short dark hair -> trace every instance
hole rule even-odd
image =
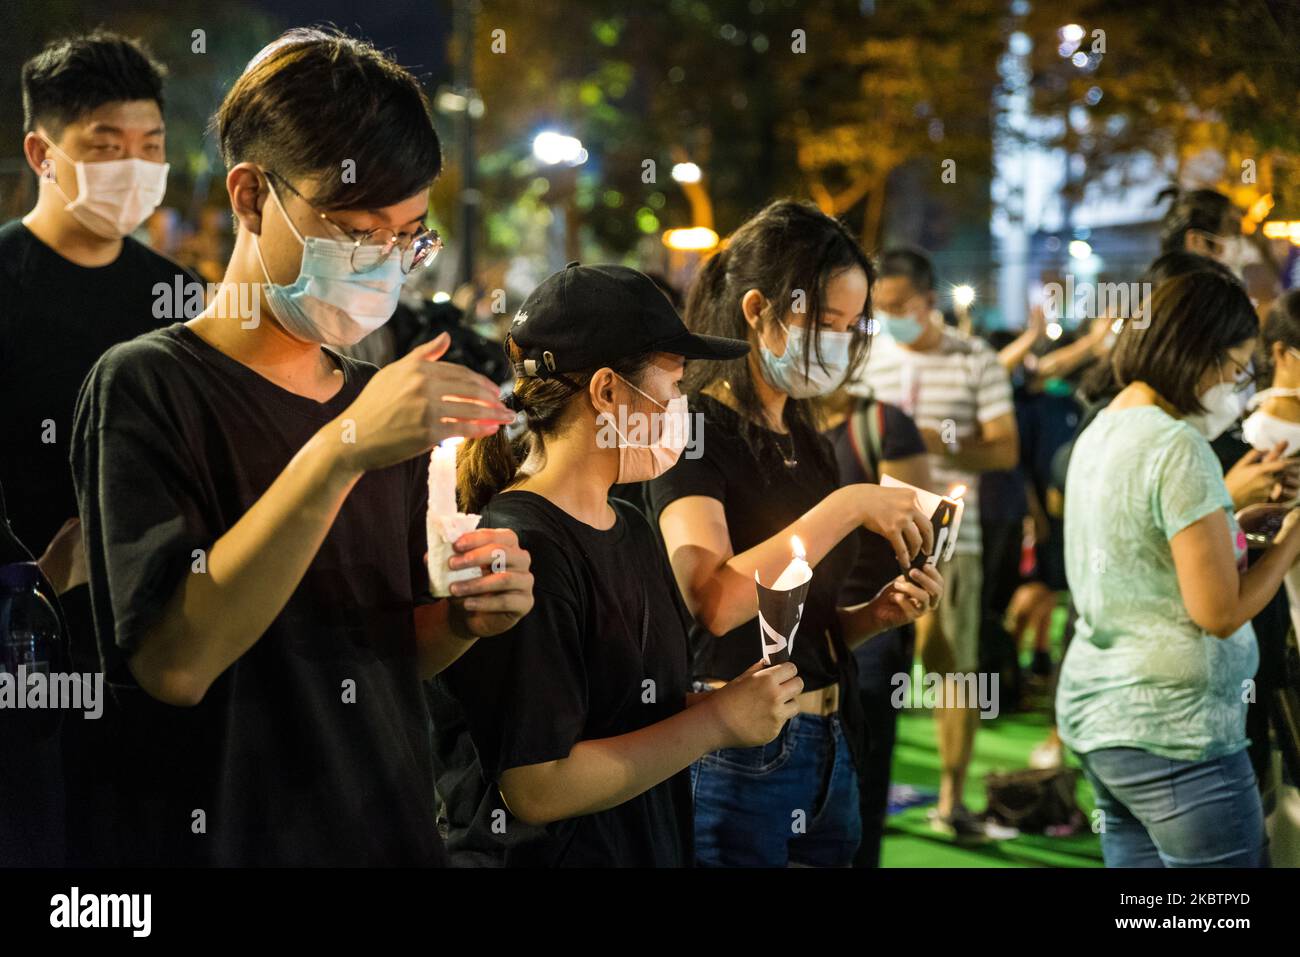
[[[368,43],[331,29],[299,28],[288,31],[254,57],[227,94],[213,121],[227,167],[251,161],[289,180],[306,176],[321,177],[307,199],[324,210],[386,207],[426,189],[441,172],[441,147],[429,114],[429,102],[414,76]],[[353,162],[353,177],[341,176],[348,160]]]
[[[1184,249],[1187,231],[1198,230],[1214,234],[1219,232],[1226,214],[1232,209],[1232,203],[1227,196],[1212,189],[1199,189],[1186,191],[1170,188],[1161,192],[1157,200],[1172,197],[1172,201],[1162,220],[1160,230],[1160,246],[1162,253]]]
[[[164,105],[163,87],[166,70],[139,41],[111,32],[98,30],[88,34],[66,37],[52,41],[20,69],[25,132],[34,131],[38,125],[45,127],[56,139],[67,126],[107,102],[154,100],[161,111]]]
[[[1118,386],[1123,387],[1135,381],[1143,381],[1184,415],[1205,412],[1198,398],[1198,383],[1207,368],[1221,360],[1227,350],[1260,335],[1259,322],[1242,285],[1212,270],[1199,270],[1171,278],[1155,288],[1148,308],[1149,321],[1143,329],[1129,321],[1118,337],[1110,359]]]
[[[879,261],[878,278],[899,277],[907,278],[918,292],[928,292],[935,289],[935,276],[932,263],[928,256],[916,248],[896,247],[882,252]]]

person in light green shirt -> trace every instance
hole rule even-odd
[[[1061,738],[1080,758],[1100,809],[1103,856],[1108,866],[1261,866],[1266,860],[1262,807],[1246,752],[1245,715],[1259,661],[1250,619],[1271,599],[1300,551],[1300,533],[1292,533],[1300,512],[1289,513],[1275,545],[1247,570],[1245,539],[1232,516],[1232,503],[1210,443],[1240,416],[1254,379],[1251,356],[1258,334],[1258,321],[1240,284],[1218,273],[1200,270],[1159,284],[1144,314],[1125,323],[1110,359],[1122,391],[1079,437],[1071,455],[1065,490],[1065,568],[1079,620],[1061,669],[1056,702]]]

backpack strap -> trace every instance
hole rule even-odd
[[[850,414],[847,421],[850,442],[857,460],[866,475],[868,482],[879,482],[879,464],[882,457],[883,405],[876,400],[868,398],[859,403]]]

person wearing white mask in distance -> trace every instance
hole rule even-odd
[[[754,745],[771,740],[792,713],[802,684],[792,663],[763,668],[755,640],[743,675],[704,701],[690,694],[686,612],[653,527],[632,504],[609,496],[612,486],[648,481],[670,469],[682,454],[688,438],[686,398],[677,390],[686,359],[705,363],[746,354],[746,342],[691,334],[652,279],[625,266],[571,264],[539,285],[518,309],[505,343],[517,376],[510,402],[524,414],[524,430],[513,444],[502,434],[469,442],[461,454],[459,479],[463,506],[515,531],[534,559],[536,606],[500,643],[478,645],[434,683],[433,709],[440,756],[438,789],[447,799],[453,865],[690,867],[692,860],[691,762],[715,748]]]
[[[1261,349],[1272,372],[1271,386],[1253,395],[1248,404],[1249,414],[1242,423],[1242,437],[1257,451],[1268,453],[1276,450],[1282,457],[1300,456],[1300,291],[1292,290],[1276,301],[1265,317],[1261,331]],[[1285,578],[1292,622],[1300,633],[1300,571],[1292,569]],[[1279,482],[1274,488],[1275,496],[1284,490]]]
[[[985,341],[947,326],[938,310],[934,268],[921,250],[897,247],[880,255],[880,278],[874,294],[876,333],[867,363],[849,384],[847,391],[898,406],[915,420],[927,447],[933,490],[945,493],[954,486],[965,486],[965,512],[954,555],[940,567],[947,583],[947,598],[934,614],[917,623],[917,648],[927,675],[973,674],[979,667],[979,641],[983,611],[983,546],[980,513],[980,473],[1015,468],[1019,455],[1019,439],[1009,376]],[[979,842],[1007,831],[977,816],[965,806],[964,795],[980,717],[975,705],[946,678],[948,692],[935,712],[935,728],[941,764],[938,802],[929,815],[931,829],[959,841]]]
[[[61,594],[85,582],[71,478],[67,466],[69,428],[77,390],[92,365],[107,348],[164,324],[154,313],[155,284],[197,279],[182,267],[129,236],[156,208],[165,194],[168,170],[163,105],[163,69],[139,43],[113,33],[100,32],[53,41],[23,66],[24,155],[38,182],[36,205],[25,217],[0,226],[0,401],[7,412],[0,420],[0,481],[7,487],[16,533],[34,548],[49,551],[42,561]],[[74,632],[83,632],[90,624],[84,588],[65,599]]]
[[[0,484],[5,488],[15,533],[34,550],[59,597],[67,620],[74,669],[82,674],[99,670],[77,504],[67,457],[77,390],[95,361],[112,346],[166,324],[156,310],[156,289],[198,280],[184,268],[130,236],[162,200],[167,180],[162,68],[138,42],[113,33],[97,32],[52,41],[22,66],[23,156],[36,178],[36,203],[23,218],[0,226],[0,422]],[[64,723],[68,808],[68,864],[104,864],[114,813],[99,802],[101,737],[112,740],[111,721]]]
[[[1155,287],[1144,324],[1125,323],[1110,358],[1121,391],[1078,437],[1070,458],[1065,494],[1066,573],[1079,619],[1060,671],[1056,707],[1061,739],[1079,756],[1105,820],[1101,835],[1104,860],[1111,867],[1267,866],[1261,801],[1247,749],[1246,714],[1260,657],[1250,620],[1271,600],[1300,552],[1296,510],[1288,513],[1274,544],[1247,568],[1245,544],[1221,468],[1209,444],[1240,415],[1254,380],[1252,354],[1260,328],[1241,285],[1213,270],[1178,275]]]
[[[441,243],[424,226],[430,185],[440,170],[440,146],[417,80],[368,44],[333,31],[292,30],[257,55],[230,89],[215,119],[238,236],[218,295],[201,315],[115,347],[94,367],[78,399],[72,461],[82,512],[99,645],[125,724],[112,783],[122,791],[125,863],[240,865],[439,865],[446,860],[436,827],[428,717],[422,683],[480,640],[505,631],[532,607],[528,558],[511,531],[481,527],[456,541],[459,563],[484,572],[455,598],[433,599],[425,557],[429,449],[447,436],[486,436],[512,419],[492,383],[466,369],[437,361],[448,346],[445,334],[380,370],[329,348],[353,342],[392,315],[403,275],[428,263]],[[251,290],[260,299],[256,322],[228,313],[229,295]],[[189,824],[195,807],[207,812],[202,833]],[[339,175],[346,162],[355,164],[356,178]]]

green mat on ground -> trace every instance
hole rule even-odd
[[[948,838],[931,830],[926,815],[930,805],[910,808],[888,818],[881,859],[881,867],[1101,867],[1102,861],[1098,836],[1087,830],[1067,838],[1032,835],[970,847],[959,846]],[[1049,732],[1049,719],[1044,712],[1006,714],[981,723],[974,742],[974,756],[965,791],[966,804],[978,813],[986,806],[983,775],[990,770],[1011,770],[1027,767],[1030,752]],[[893,782],[938,792],[939,762],[931,714],[923,710],[907,710],[900,714],[892,777]],[[1078,790],[1079,805],[1090,819],[1093,807],[1091,789],[1081,778]]]

